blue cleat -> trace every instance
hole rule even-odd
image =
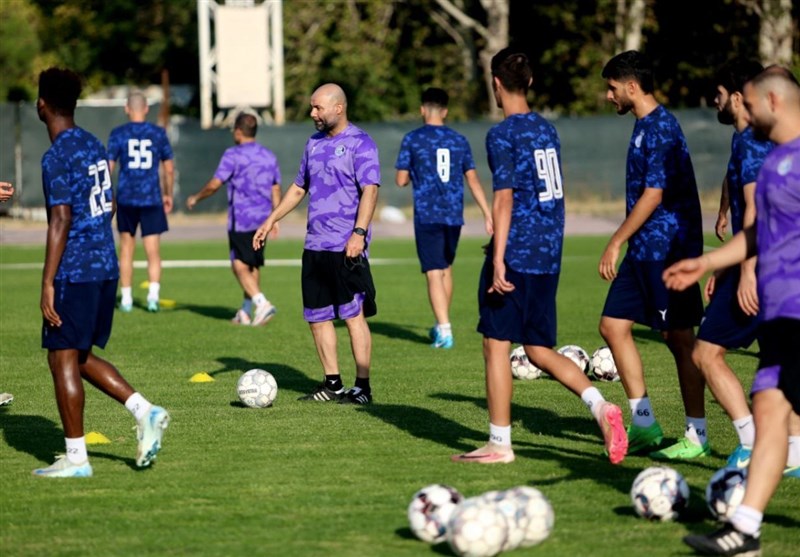
[[[153,406],[149,412],[136,426],[138,442],[136,465],[141,468],[149,466],[156,457],[161,447],[161,442],[164,430],[169,426],[170,417],[166,410],[157,406]]]
[[[158,300],[148,300],[147,303],[147,311],[153,313],[157,313],[160,309]]]
[[[454,343],[453,335],[442,335],[438,327],[434,329],[435,333],[433,338],[433,342],[430,347],[437,348],[450,349],[453,347]]]
[[[69,478],[90,477],[94,474],[92,468],[88,461],[78,464],[71,463],[65,455],[60,455],[53,464],[48,467],[33,470],[32,474],[37,477],[62,478]]]
[[[739,444],[727,459],[727,467],[735,467],[743,470],[749,466],[752,450],[752,448],[745,445]]]
[[[786,466],[783,473],[783,477],[794,478],[800,478],[800,466]]]

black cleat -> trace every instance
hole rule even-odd
[[[352,387],[344,392],[339,400],[339,404],[354,404],[361,405],[370,404],[372,401],[371,391],[366,391],[360,387]]]
[[[298,400],[303,401],[334,402],[341,400],[345,393],[344,387],[337,391],[332,390],[326,387],[325,383],[321,383],[309,394],[299,397]]]
[[[683,538],[684,542],[698,553],[705,555],[712,555],[744,557],[759,557],[761,553],[760,540],[758,535],[753,536],[740,532],[730,524],[725,524],[721,529],[706,535],[690,535]]]

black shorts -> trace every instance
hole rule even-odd
[[[264,249],[266,241],[259,250],[254,250],[252,246],[255,231],[247,232],[239,232],[229,231],[228,235],[231,261],[236,260],[241,261],[251,267],[258,268],[264,266]]]
[[[344,252],[337,252],[304,250],[302,258],[302,290],[305,320],[311,323],[356,317],[363,310],[364,317],[370,317],[378,313],[375,301],[376,294],[368,260],[362,256],[356,260],[345,258]]]
[[[118,232],[123,233],[129,233],[133,236],[135,236],[137,228],[141,224],[141,237],[152,235],[161,234],[168,231],[168,224],[163,205],[147,206],[132,206],[118,205],[116,215]]]
[[[756,340],[760,323],[760,315],[750,316],[744,313],[739,304],[737,296],[740,274],[740,266],[735,266],[728,269],[716,280],[714,292],[711,301],[705,310],[705,315],[697,333],[697,339],[728,349],[747,348]]]
[[[94,345],[104,348],[110,336],[116,299],[117,279],[102,281],[74,283],[63,280],[54,281],[55,298],[54,302],[55,309],[62,321],[62,326],[54,327],[43,321],[42,330],[42,347],[51,350],[74,349],[87,352]]]
[[[800,414],[800,356],[798,356],[798,346],[800,346],[800,319],[780,318],[762,323],[759,333],[760,359],[758,371],[754,379],[751,394],[755,394],[760,391],[772,388],[780,389],[792,406],[795,413]]]

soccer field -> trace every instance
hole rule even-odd
[[[692,491],[689,511],[679,523],[650,523],[635,516],[628,493],[635,475],[655,462],[645,457],[630,457],[617,467],[607,462],[596,425],[581,401],[556,382],[548,379],[514,383],[513,436],[517,459],[513,464],[488,466],[452,464],[448,456],[484,444],[488,430],[480,336],[474,331],[477,320],[476,284],[482,260],[480,239],[463,238],[454,268],[455,290],[452,315],[456,345],[450,352],[430,349],[427,332],[433,321],[412,240],[376,240],[371,247],[379,313],[369,321],[373,336],[373,405],[362,407],[296,401],[320,381],[321,369],[301,308],[299,259],[303,242],[281,239],[268,244],[267,259],[285,263],[267,267],[262,284],[279,313],[265,328],[236,327],[229,322],[242,297],[228,267],[165,268],[161,296],[176,301],[175,307],[150,315],[139,304],[130,315],[116,312],[111,342],[100,355],[115,363],[134,387],[173,415],[161,452],[152,469],[136,470],[134,421],[125,408],[87,386],[85,430],[103,433],[112,443],[88,446],[95,477],[88,479],[48,480],[31,477],[31,469],[49,464],[65,447],[44,350],[40,348],[39,290],[44,247],[0,246],[0,390],[15,394],[13,405],[0,409],[0,473],[3,487],[0,518],[0,553],[4,556],[81,555],[207,555],[211,556],[290,555],[367,556],[450,555],[447,545],[432,547],[414,538],[407,526],[406,508],[415,491],[430,483],[447,483],[467,496],[518,485],[536,486],[550,499],[556,515],[553,534],[540,545],[508,554],[559,556],[665,556],[689,554],[680,537],[714,528],[704,504],[704,485],[737,442],[723,409],[706,396],[712,457],[673,465],[686,477]],[[603,343],[596,328],[607,288],[595,269],[606,238],[566,238],[559,294],[559,345],[577,344],[591,352]],[[659,336],[644,328],[635,328],[655,410],[669,442],[683,434],[683,413],[673,361]],[[765,556],[796,556],[800,533],[800,481],[786,479],[769,505],[762,535]],[[258,366],[276,377],[280,391],[273,407],[256,411],[240,405],[234,388],[241,373]],[[163,244],[163,260],[221,260],[228,255],[225,241]],[[755,348],[733,353],[729,360],[748,388],[758,359]],[[354,371],[345,327],[337,325],[341,371],[347,387],[353,384]],[[606,398],[628,408],[620,383],[597,383]],[[146,278],[144,269],[135,270],[134,299],[142,305],[147,291],[135,287]],[[193,384],[188,378],[205,370],[215,382]]]

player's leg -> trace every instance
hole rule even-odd
[[[333,321],[312,322],[309,323],[317,354],[323,369],[324,380],[310,393],[301,397],[297,400],[303,400],[325,402],[331,402],[340,400],[345,391],[338,366],[337,349],[337,339]]]
[[[449,317],[449,303],[452,292],[452,280],[449,267],[448,269],[434,269],[426,271],[426,275],[428,294],[429,300],[437,323],[433,332],[433,347],[447,349],[452,348],[453,344],[452,328]],[[450,288],[449,293],[446,283],[446,278],[450,278]]]
[[[430,337],[433,341],[431,347],[448,349],[453,347],[452,329],[449,317],[449,305],[452,294],[452,279],[447,284],[445,271],[449,269],[453,257],[448,257],[449,227],[442,224],[429,224],[415,223],[415,244],[422,271],[426,276],[428,298],[435,318],[436,323],[430,331]]]
[[[133,302],[132,295],[133,264],[135,245],[135,237],[129,232],[119,232],[120,256],[119,255],[120,286],[121,294],[120,309],[124,312],[131,312]]]
[[[366,404],[372,401],[370,378],[371,350],[372,346],[371,333],[362,310],[358,315],[344,319],[349,333],[351,349],[356,367],[356,375],[354,387],[346,391],[340,402],[345,403]]]
[[[800,478],[800,417],[796,412],[792,412],[790,417],[789,424],[788,454],[784,474],[785,477]]]
[[[253,232],[229,232],[229,243],[231,251],[231,260],[233,272],[246,295],[249,296],[254,309],[253,317],[250,323],[254,326],[265,325],[276,313],[276,309],[263,293],[260,286],[260,267],[264,265],[264,247],[254,251],[252,244]],[[243,324],[247,324],[250,309],[243,306],[234,317],[234,321]]]
[[[160,286],[161,273],[162,265],[160,251],[160,234],[151,234],[142,237],[143,246],[146,254],[149,284],[147,297],[148,311],[155,312],[159,310]]]

